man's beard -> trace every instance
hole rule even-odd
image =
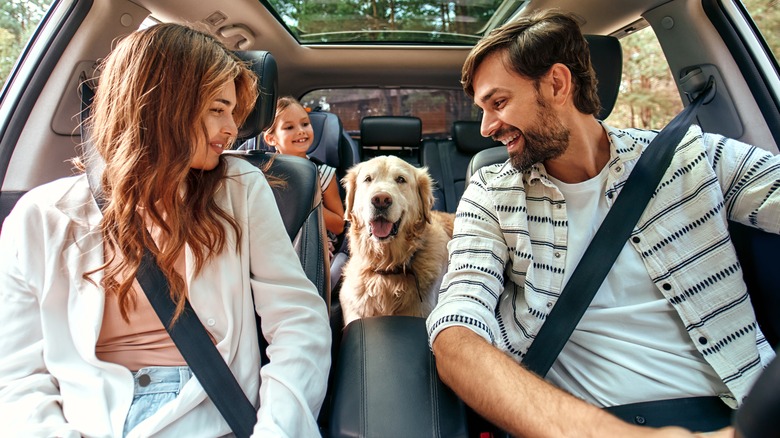
[[[513,167],[522,171],[530,167],[534,164],[558,157],[566,151],[569,144],[570,132],[568,128],[564,126],[546,102],[537,95],[538,110],[537,115],[538,122],[535,126],[519,132],[523,139],[524,143],[521,149],[510,152],[509,157]],[[502,138],[512,128],[499,130],[493,138]]]

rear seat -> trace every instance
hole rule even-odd
[[[336,181],[342,201],[346,198],[345,188],[340,183],[349,168],[360,162],[360,154],[357,144],[343,128],[343,124],[336,114],[322,111],[313,111],[309,113],[314,135],[314,141],[307,152],[310,158],[336,168]],[[337,298],[338,288],[340,288],[342,270],[349,256],[349,251],[346,236],[347,228],[339,237],[339,241],[330,264],[330,289],[332,301],[332,309],[335,313],[333,319],[341,323],[340,308]]]
[[[452,126],[451,139],[447,140],[424,140],[422,147],[422,165],[427,167],[432,178],[436,181],[434,209],[447,212],[455,212],[465,187],[465,175],[470,160],[479,151],[500,145],[500,143],[489,138],[483,137],[480,133],[480,121],[455,121]]]
[[[420,118],[408,116],[369,116],[361,119],[361,147],[364,160],[381,155],[395,155],[417,167],[421,166],[420,152],[422,137],[422,123]]]
[[[310,157],[320,162],[336,168],[336,176],[339,182],[345,176],[347,169],[360,162],[360,154],[357,144],[344,129],[341,121],[335,113],[314,110],[309,115],[314,133],[314,141],[307,152]],[[346,196],[343,187],[339,184],[342,200]]]

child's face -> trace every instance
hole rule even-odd
[[[275,129],[265,137],[266,142],[275,147],[278,152],[285,154],[305,157],[307,152],[313,141],[313,129],[307,112],[299,105],[290,105],[277,115],[277,121]]]

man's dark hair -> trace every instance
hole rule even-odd
[[[461,84],[468,95],[474,98],[473,80],[475,71],[485,58],[494,53],[503,53],[506,67],[521,76],[537,82],[555,63],[561,63],[571,71],[574,90],[573,97],[576,108],[582,113],[596,115],[600,109],[600,101],[596,90],[597,80],[591,64],[588,44],[581,32],[578,22],[573,15],[552,10],[535,13],[529,16],[523,17],[495,29],[477,43],[468,56],[462,70]]]

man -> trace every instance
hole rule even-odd
[[[459,205],[453,239],[449,246],[450,260],[437,307],[426,322],[440,377],[469,405],[493,423],[515,436],[626,436],[645,433],[689,437],[683,428],[652,429],[627,423],[599,408],[662,400],[667,412],[685,419],[693,411],[676,408],[680,399],[699,400],[710,430],[722,428],[774,354],[757,325],[726,226],[726,218],[779,233],[780,193],[775,190],[780,176],[780,159],[756,148],[690,127],[656,193],[581,321],[544,380],[519,365],[589,243],[655,132],[608,127],[594,117],[600,107],[586,41],[573,17],[553,11],[519,19],[494,31],[476,45],[463,65],[463,87],[484,112],[481,133],[504,143],[511,159],[505,164],[485,167],[473,177]]]

